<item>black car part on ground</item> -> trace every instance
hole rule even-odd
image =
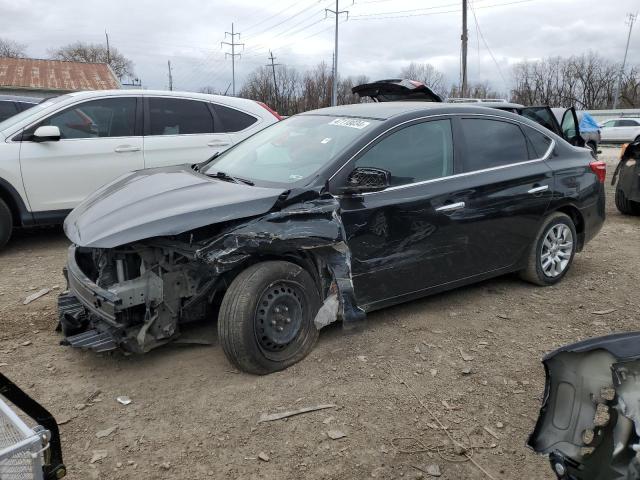
[[[640,142],[633,142],[622,149],[620,159],[612,177],[611,184],[616,186],[615,199],[616,205],[621,213],[632,215],[640,215]]]
[[[248,218],[231,221],[222,227],[206,226],[172,238],[154,238],[109,249],[71,246],[69,252],[68,268],[65,272],[70,289],[76,294],[64,293],[59,297],[60,323],[69,345],[103,351],[120,347],[140,354],[173,339],[180,334],[180,324],[203,320],[210,314],[210,307],[238,273],[253,263],[276,258],[289,260],[314,273],[318,289],[324,302],[339,302],[338,314],[326,315],[331,308],[321,309],[315,320],[316,327],[320,328],[340,318],[346,328],[354,326],[366,317],[364,311],[357,306],[351,276],[351,260],[336,198],[317,190],[290,190],[282,194],[265,214]]]
[[[359,85],[352,88],[352,93],[357,94],[361,97],[368,97],[377,102],[383,102],[403,100],[434,102],[443,102],[442,98],[426,85],[419,81],[403,79],[387,79]]]
[[[50,432],[49,446],[44,456],[45,462],[43,469],[43,478],[46,480],[55,480],[63,478],[66,474],[66,468],[63,462],[59,429],[56,420],[48,410],[33,399],[4,375],[0,372],[0,394],[33,420],[36,424],[41,426]]]
[[[545,356],[543,360],[546,376],[544,399],[535,428],[528,441],[528,445],[535,451],[548,456],[557,478],[563,480],[587,480],[640,479],[640,363],[640,332],[632,332],[590,339],[563,347]]]

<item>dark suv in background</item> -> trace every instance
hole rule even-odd
[[[19,96],[7,95],[0,95],[0,122],[18,113],[28,109],[41,102],[44,98],[34,97]]]

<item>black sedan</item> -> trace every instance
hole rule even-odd
[[[197,165],[143,170],[126,175],[92,195],[69,215],[64,228],[71,241],[67,269],[69,288],[60,298],[60,321],[68,345],[102,351],[118,348],[141,353],[177,338],[187,322],[217,320],[220,341],[228,358],[242,370],[262,374],[282,369],[300,360],[312,349],[320,328],[339,319],[345,327],[360,325],[370,311],[511,272],[537,285],[554,285],[566,275],[576,254],[600,230],[604,219],[604,163],[594,161],[588,149],[576,147],[525,117],[484,107],[437,103],[392,102],[327,108],[297,115],[263,130],[219,156]]]

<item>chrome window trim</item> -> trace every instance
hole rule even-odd
[[[465,172],[407,184],[390,187],[376,192],[364,192],[357,195],[371,195],[408,188],[455,178],[468,176],[533,163],[548,160],[557,142],[546,133],[537,128],[516,119],[506,119],[502,116],[496,115],[473,113],[449,113],[447,114],[437,114],[414,118],[393,126],[378,135],[355,153],[329,178],[329,182],[347,165],[356,157],[381,137],[393,130],[403,125],[420,120],[435,119],[442,117],[466,117],[470,116],[495,118],[503,121],[515,123],[534,129],[546,137],[550,139],[551,142],[545,154],[540,158],[507,164],[469,172]],[[342,195],[335,195],[341,199]]]

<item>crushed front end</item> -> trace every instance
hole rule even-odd
[[[100,351],[107,351],[119,347],[131,352],[142,353],[171,340],[179,334],[179,324],[205,318],[210,301],[207,294],[214,290],[215,276],[214,271],[200,262],[194,261],[195,249],[175,241],[168,245],[144,243],[127,245],[111,249],[77,247],[73,245],[69,248],[66,275],[68,288],[59,298],[59,321],[68,345]]]

